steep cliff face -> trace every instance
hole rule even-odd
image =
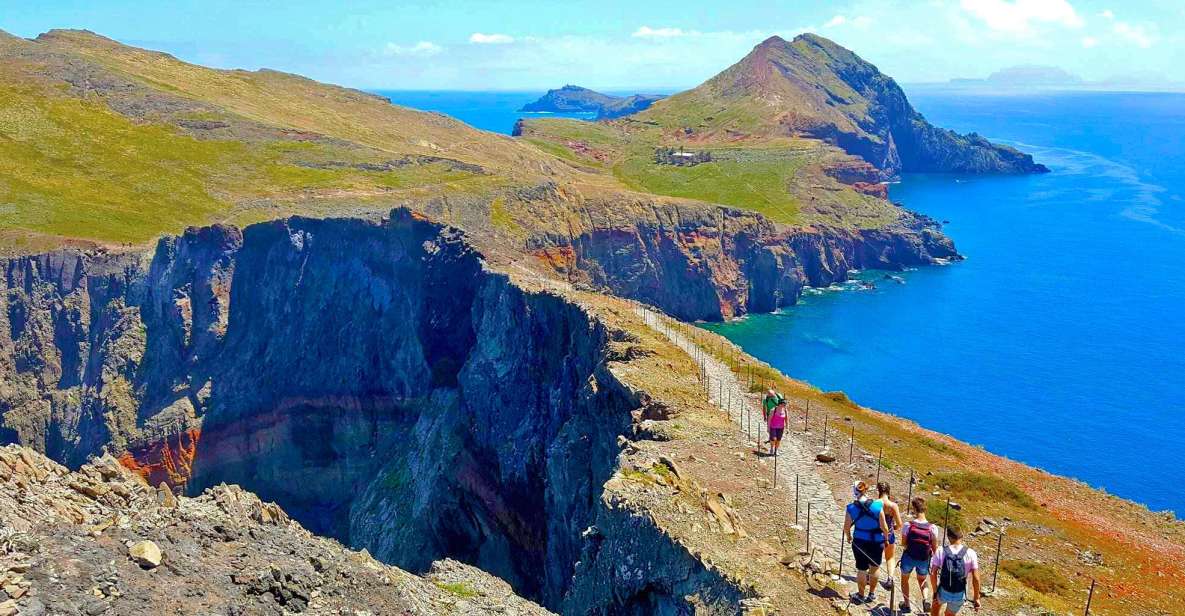
[[[588,229],[570,237],[549,237],[548,244],[536,247],[535,254],[570,277],[607,289],[615,294],[650,303],[684,320],[717,320],[755,312],[767,312],[796,303],[804,286],[824,286],[846,279],[851,269],[894,269],[935,263],[937,259],[959,259],[951,240],[942,234],[933,220],[908,213],[903,224],[880,229],[853,230],[823,227],[779,228],[763,217],[732,208],[653,207],[648,217],[639,217],[631,221],[589,225]]]
[[[280,505],[309,529],[365,549],[384,561],[421,572],[442,557],[457,557],[508,580],[518,592],[559,607],[573,588],[599,588],[581,580],[577,564],[594,534],[585,532],[604,516],[603,486],[616,470],[620,436],[630,432],[638,397],[609,371],[606,350],[611,333],[579,307],[555,295],[528,292],[488,269],[457,231],[424,222],[401,210],[388,221],[288,219],[237,229],[217,226],[162,240],[152,257],[61,254],[7,261],[0,346],[0,410],[5,440],[19,441],[74,465],[107,448],[141,476],[195,493],[223,482],[237,483]],[[579,612],[646,613],[646,605],[684,606],[687,587],[656,582],[626,592],[582,590]],[[687,553],[655,533],[647,539],[647,567],[657,572],[690,567]],[[716,574],[700,571],[701,578],[729,588]]]

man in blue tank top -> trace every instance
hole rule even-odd
[[[858,593],[851,599],[854,604],[867,603],[874,604],[878,570],[881,564],[884,547],[889,528],[884,514],[883,503],[866,495],[868,484],[863,481],[857,481],[853,486],[854,501],[847,505],[844,526],[844,534],[851,543],[856,565]]]

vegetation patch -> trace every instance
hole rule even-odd
[[[932,480],[933,484],[964,498],[997,502],[1005,502],[1028,509],[1034,509],[1036,505],[1035,501],[1030,496],[1015,485],[1000,477],[970,471],[936,474]]]
[[[1006,573],[1027,587],[1043,594],[1064,594],[1070,587],[1069,581],[1056,569],[1043,563],[1024,560],[1002,560],[1000,566]]]
[[[472,598],[480,595],[480,593],[462,582],[456,582],[452,583],[438,581],[434,582],[437,587],[458,597],[463,598]]]

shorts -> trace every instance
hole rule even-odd
[[[896,539],[895,532],[891,532],[888,536],[888,544],[891,545],[895,545],[896,543]]]
[[[879,541],[854,539],[852,543],[852,549],[856,565],[857,571],[866,571],[871,567],[878,567],[881,565],[883,553],[883,542]]]
[[[920,576],[925,576],[929,574],[930,562],[929,558],[920,560],[916,560],[906,554],[901,557],[900,562],[902,573],[908,575],[913,572]]]
[[[784,428],[769,428],[769,435],[770,439],[775,440],[779,440],[783,438]]]
[[[938,587],[937,596],[937,601],[942,604],[945,604],[948,611],[953,614],[957,614],[964,604],[966,600],[966,591],[956,593],[947,591]]]

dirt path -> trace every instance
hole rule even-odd
[[[801,513],[800,526],[806,527],[806,511],[810,511],[810,545],[829,558],[839,558],[840,534],[843,522],[843,509],[835,500],[831,487],[816,468],[814,448],[807,442],[804,433],[788,429],[782,441],[778,459],[778,480],[793,500],[797,475]],[[701,349],[656,312],[640,307],[639,313],[650,327],[665,336],[677,346],[697,360],[703,368],[709,400],[727,412],[741,431],[741,437],[749,448],[755,448],[758,441],[764,443],[766,435],[759,408],[760,402],[758,394],[749,394],[727,365]],[[762,461],[772,468],[775,459],[768,457]]]

